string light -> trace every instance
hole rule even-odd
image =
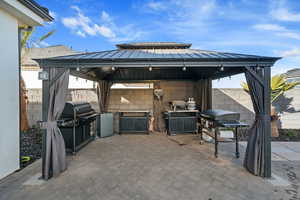
[[[150,65],[149,70],[150,71],[152,71],[152,67]]]
[[[184,71],[186,71],[186,67],[185,66],[181,69]]]

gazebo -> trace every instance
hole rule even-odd
[[[248,129],[249,138],[244,162],[244,166],[247,170],[255,175],[266,177],[271,177],[271,157],[270,94],[270,86],[271,66],[281,58],[211,51],[191,49],[191,44],[167,42],[149,42],[145,43],[140,43],[118,44],[115,50],[85,53],[73,55],[41,59],[36,59],[42,69],[44,74],[42,107],[43,115],[43,126],[45,130],[43,142],[43,178],[47,179],[58,174],[66,169],[65,148],[63,139],[56,122],[59,118],[64,107],[68,84],[69,74],[89,80],[96,81],[98,85],[97,89],[100,112],[107,112],[110,90],[110,86],[114,83],[147,82],[154,82],[158,80],[190,80],[194,81],[197,87],[197,99],[196,97],[197,108],[201,111],[211,108],[212,104],[211,100],[212,96],[212,80],[230,76],[237,74],[244,73],[248,84],[255,114],[255,119],[253,125]]]

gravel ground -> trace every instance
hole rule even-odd
[[[24,156],[28,156],[30,157],[30,161],[26,162],[22,162],[21,167],[23,168],[29,165],[41,157],[42,143],[42,134],[40,129],[31,129],[26,132],[21,133],[21,139],[20,150],[21,158]]]

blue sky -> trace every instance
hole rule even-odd
[[[300,68],[300,1],[296,0],[134,0],[124,0],[120,1],[110,0],[38,0],[37,2],[48,8],[55,19],[55,21],[37,29],[36,36],[56,28],[56,33],[45,41],[44,46],[62,44],[79,51],[97,51],[114,49],[116,43],[144,41],[172,41],[193,43],[193,48],[270,56],[280,56],[284,58],[276,63],[272,70],[273,74],[281,73],[293,68]],[[239,87],[244,75],[239,75],[231,78],[213,82],[215,87]]]

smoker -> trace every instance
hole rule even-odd
[[[65,106],[60,119],[58,122],[58,126],[60,129],[65,142],[67,152],[70,152],[74,154],[94,139],[93,138],[91,132],[91,127],[92,123],[96,120],[96,118],[99,114],[95,112],[92,108],[90,104],[86,102],[66,102]]]
[[[236,158],[239,158],[240,155],[239,152],[238,128],[243,127],[248,127],[248,124],[241,122],[240,121],[240,113],[230,111],[215,109],[209,109],[211,110],[207,110],[200,113],[200,117],[202,121],[203,122],[208,121],[213,129],[214,129],[215,149],[215,157],[218,157],[218,145],[219,141],[218,140],[218,136],[219,128],[223,127],[224,128],[230,128],[234,129],[235,142],[236,146]],[[204,126],[202,122],[200,132],[201,134],[201,140],[202,138],[203,130],[201,129],[205,127]]]

